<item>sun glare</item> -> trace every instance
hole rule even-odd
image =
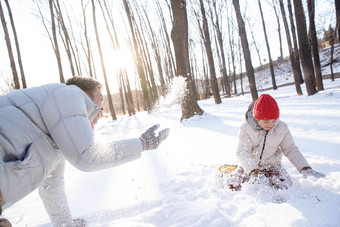
[[[115,66],[117,70],[126,68],[125,69],[127,70],[128,74],[133,73],[134,73],[134,63],[132,55],[129,49],[120,49],[115,51],[114,50],[113,58]]]

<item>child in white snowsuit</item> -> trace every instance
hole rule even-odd
[[[282,156],[285,155],[296,168],[304,177],[311,176],[319,178],[325,176],[324,174],[314,171],[310,166],[296,145],[286,123],[279,119],[279,108],[274,98],[267,94],[262,94],[256,101],[250,105],[245,115],[245,123],[241,125],[238,137],[239,140],[236,153],[238,161],[238,167],[233,171],[225,171],[224,175],[227,179],[229,188],[233,190],[241,190],[241,183],[247,182],[254,183],[265,182],[277,189],[287,188],[292,185],[292,181],[286,171],[281,164]]]

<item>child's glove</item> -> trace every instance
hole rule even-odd
[[[324,178],[325,176],[325,174],[318,172],[313,170],[313,169],[309,167],[307,168],[303,168],[300,172],[303,176],[303,178],[307,178],[308,176],[312,176],[316,178]]]
[[[250,178],[248,182],[251,184],[264,184],[268,183],[268,181],[267,177],[265,177],[260,169],[255,169],[251,171],[249,175],[250,175]]]
[[[153,126],[143,133],[140,138],[141,141],[143,146],[143,150],[148,150],[157,149],[160,143],[168,137],[170,129],[165,129],[159,132],[157,136],[155,135],[155,131],[161,126],[158,124]]]

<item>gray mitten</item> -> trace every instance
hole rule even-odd
[[[141,141],[143,146],[143,150],[148,150],[157,149],[160,143],[168,137],[170,129],[165,129],[159,132],[158,131],[158,135],[155,134],[155,131],[161,126],[158,124],[156,124],[143,133],[140,138]]]
[[[303,176],[303,178],[307,178],[308,176],[312,176],[316,178],[324,178],[325,176],[325,174],[315,171],[311,168],[306,168],[308,169],[303,169],[300,171]]]

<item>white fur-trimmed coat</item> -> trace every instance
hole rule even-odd
[[[100,111],[100,107],[94,104],[90,98],[79,88],[73,85],[69,86],[62,84],[48,84],[43,86],[13,91],[4,96],[0,96],[0,189],[3,195],[5,202],[11,204],[16,202],[40,186],[40,195],[55,227],[62,224],[66,226],[72,225],[72,218],[69,211],[65,194],[63,178],[64,168],[64,161],[68,160],[73,166],[83,171],[93,171],[111,167],[140,157],[143,149],[139,138],[119,141],[109,141],[105,144],[94,143],[94,134],[90,123]]]

